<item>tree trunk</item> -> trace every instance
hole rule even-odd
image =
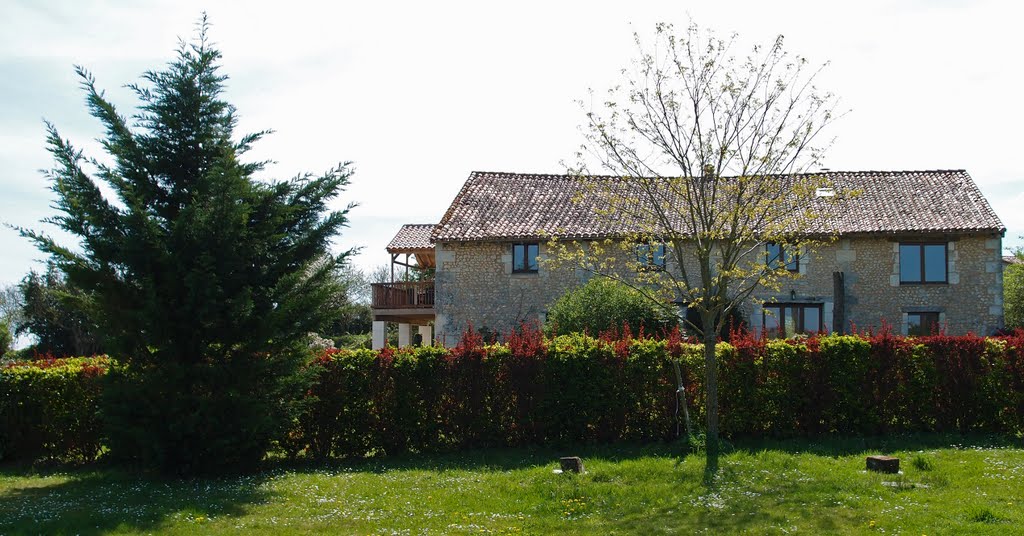
[[[676,437],[678,438],[680,434],[678,413],[681,405],[685,422],[687,442],[691,441],[694,436],[691,423],[685,389],[678,359],[672,358],[673,365],[677,382],[676,401],[677,406],[676,413]]]
[[[706,311],[703,315],[703,330],[706,378],[705,382],[706,396],[707,429],[706,434],[706,451],[707,459],[706,472],[713,472],[717,471],[719,451],[717,366],[716,351],[717,334],[715,328],[714,316]]]

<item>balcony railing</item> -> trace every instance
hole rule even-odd
[[[400,309],[423,308],[433,308],[435,295],[434,282],[429,281],[415,282],[378,283],[372,284],[372,308],[379,309]]]

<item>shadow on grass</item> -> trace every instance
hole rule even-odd
[[[270,501],[272,495],[260,486],[267,475],[181,480],[175,480],[125,471],[100,464],[82,467],[50,467],[38,470],[24,465],[0,465],[0,534],[72,534],[95,535],[116,531],[143,531],[158,530],[167,522],[195,521],[198,527],[205,519],[245,515],[249,506]],[[17,487],[11,486],[4,480],[19,480]]]
[[[259,475],[181,480],[130,472],[100,464],[77,467],[34,468],[27,466],[0,465],[0,534],[102,534],[110,532],[157,532],[170,525],[180,528],[202,517],[220,519],[245,516],[257,506],[282,499],[262,484],[285,473],[351,472],[384,473],[395,471],[508,471],[537,468],[556,468],[560,456],[581,456],[585,462],[615,463],[656,458],[676,460],[679,471],[664,471],[663,460],[629,465],[629,469],[615,468],[563,479],[526,477],[542,494],[561,489],[567,499],[587,485],[596,498],[612,495],[626,483],[630,486],[660,486],[674,498],[664,505],[660,494],[627,509],[615,509],[607,525],[628,532],[650,532],[652,526],[678,527],[681,532],[698,525],[727,533],[783,523],[795,515],[824,534],[847,526],[842,517],[856,515],[838,509],[821,516],[819,495],[830,490],[806,489],[806,484],[795,481],[778,482],[771,493],[787,497],[786,510],[780,513],[762,507],[780,499],[737,495],[745,484],[729,458],[732,453],[770,451],[833,457],[879,452],[928,450],[935,448],[980,448],[1021,447],[1021,440],[996,436],[918,435],[869,438],[829,438],[790,440],[740,441],[724,446],[721,465],[710,482],[701,480],[701,465],[688,458],[703,459],[703,451],[689,453],[686,443],[587,445],[506,449],[481,449],[441,454],[417,454],[349,460],[269,460]],[[750,508],[736,509],[731,503],[715,506],[720,496],[749,502]],[[689,511],[690,519],[677,519],[681,511]]]

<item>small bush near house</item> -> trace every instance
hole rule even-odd
[[[52,458],[66,460],[93,460],[101,450],[102,425],[98,415],[98,407],[104,378],[112,362],[108,357],[45,359],[12,363],[0,368],[0,459],[29,459]]]
[[[584,285],[569,291],[555,302],[547,312],[546,330],[549,334],[556,335],[585,332],[595,335],[612,330],[619,330],[627,326],[631,333],[664,334],[678,324],[678,320],[671,311],[661,307],[638,291],[620,282],[596,276]]]
[[[1009,328],[1024,328],[1024,251],[1018,251],[1016,255],[1020,262],[1007,265],[1004,271],[1004,293],[1005,315],[1005,325]]]

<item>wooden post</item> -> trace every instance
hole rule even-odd
[[[561,468],[563,472],[583,473],[584,471],[582,460],[578,457],[561,457],[560,462]]]
[[[832,332],[838,334],[844,334],[846,329],[845,308],[845,279],[844,272],[833,272],[833,299],[834,297]]]
[[[868,456],[866,459],[866,465],[868,470],[889,473],[899,473],[899,458],[888,456]]]

